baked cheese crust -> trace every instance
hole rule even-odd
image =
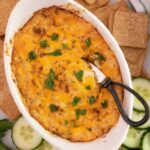
[[[85,142],[93,140],[104,135],[117,123],[119,116],[119,112],[111,95],[107,89],[101,89],[100,85],[96,83],[96,79],[94,73],[85,60],[87,60],[93,63],[103,71],[105,75],[111,78],[115,81],[121,82],[121,75],[118,63],[113,53],[97,30],[88,22],[73,12],[54,6],[49,8],[43,9],[35,13],[33,17],[29,20],[27,24],[17,32],[14,38],[14,45],[12,59],[12,70],[15,76],[19,90],[23,98],[23,102],[28,109],[31,115],[47,130],[56,135],[74,142]],[[121,89],[117,88],[116,89],[122,100],[123,93]]]

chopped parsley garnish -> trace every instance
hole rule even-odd
[[[51,104],[49,107],[51,111],[51,112],[55,112],[58,111],[59,107],[54,104]]]
[[[100,61],[106,61],[106,57],[103,55],[97,52],[95,54]]]
[[[67,121],[66,119],[64,122],[65,125],[68,125],[69,123],[68,119]]]
[[[87,91],[88,90],[91,90],[91,86],[87,85],[89,86],[86,86]]]
[[[80,109],[76,109],[75,112],[77,120],[78,118],[79,120],[80,113]]]
[[[86,47],[89,48],[90,47],[92,43],[91,44],[91,39],[89,38],[84,42],[86,43]]]
[[[40,42],[40,47],[43,48],[49,47],[48,41],[47,40],[43,40],[41,41]]]
[[[29,51],[28,58],[30,61],[31,61],[36,59],[37,57],[37,53],[35,51],[31,51],[30,53]]]
[[[51,69],[49,73],[49,77],[53,82],[55,79],[55,73],[53,69]]]
[[[62,44],[63,48],[67,49],[68,47],[68,45],[64,43]]]
[[[80,81],[82,81],[83,76],[84,72],[85,71],[81,70],[76,73],[75,74],[76,78]]]
[[[101,103],[102,108],[104,108],[104,109],[108,107],[108,101],[107,100],[103,100]]]
[[[89,97],[89,101],[90,105],[94,104],[96,101],[95,97],[94,96],[90,96],[92,97]]]
[[[50,37],[52,38],[50,39],[54,41],[58,40],[59,36],[57,33],[53,33]]]
[[[72,102],[72,106],[75,106],[79,103],[80,99],[79,97],[74,97],[73,101]]]
[[[76,118],[77,119],[79,119],[80,115],[84,116],[85,114],[86,116],[86,111],[87,113],[86,109],[77,109],[75,110]]]
[[[55,77],[55,73],[53,69],[51,69],[49,73],[48,77],[44,82],[44,84],[46,88],[51,90],[54,89],[54,83]]]
[[[46,88],[51,90],[54,89],[54,81],[53,81],[49,78],[45,80],[44,83],[44,84]]]
[[[61,56],[62,54],[61,50],[60,49],[56,49],[54,52],[48,53],[44,53],[44,55],[48,55],[57,56]]]
[[[81,109],[80,111],[80,115],[86,115],[86,109]]]

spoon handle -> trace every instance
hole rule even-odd
[[[134,127],[136,127],[142,125],[147,122],[150,116],[150,110],[148,105],[145,101],[137,92],[125,85],[124,84],[112,81],[110,78],[106,78],[101,84],[103,88],[107,88],[112,95],[119,110],[122,117],[126,123]],[[129,118],[125,111],[123,106],[121,102],[121,100],[119,100],[119,97],[116,91],[113,87],[114,86],[119,86],[125,89],[134,95],[141,103],[144,107],[145,111],[145,114],[143,118],[139,121],[134,121]]]

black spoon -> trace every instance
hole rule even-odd
[[[122,117],[126,123],[134,127],[136,127],[142,125],[148,121],[150,116],[150,110],[148,105],[145,101],[137,92],[125,85],[124,84],[112,81],[111,79],[106,77],[97,67],[90,63],[89,64],[91,68],[94,72],[95,73],[97,78],[97,82],[101,84],[102,88],[107,88],[110,92],[112,95],[119,110]],[[119,99],[118,95],[116,91],[113,87],[114,86],[119,86],[127,90],[131,93],[141,102],[144,107],[145,111],[145,115],[144,116],[141,120],[136,122],[136,121],[131,120],[126,113],[120,100]]]

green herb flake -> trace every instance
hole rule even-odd
[[[86,111],[87,113],[86,109],[77,109],[75,110],[76,118],[77,119],[79,119],[80,115],[84,116],[85,114],[86,116]]]
[[[51,111],[51,112],[55,112],[58,111],[59,108],[57,108],[59,107],[54,104],[51,104],[49,107]]]
[[[54,52],[48,53],[44,53],[44,55],[48,55],[57,56],[61,56],[62,54],[61,50],[60,49],[56,49]]]
[[[100,61],[106,61],[106,57],[103,55],[97,52],[95,54]]]
[[[54,41],[58,40],[59,36],[57,33],[53,33],[50,37],[52,38],[50,39]]]
[[[76,119],[79,119],[80,113],[80,109],[76,109],[75,111],[76,117]]]
[[[55,51],[51,53],[51,55],[56,56],[61,56],[62,54],[61,50],[60,49],[56,49]]]
[[[53,82],[55,79],[55,73],[53,69],[51,69],[49,73],[49,77]]]
[[[62,45],[64,49],[68,49],[68,45],[65,43],[62,44]]]
[[[104,109],[108,107],[108,101],[107,100],[103,100],[101,103],[102,108],[104,108]]]
[[[86,111],[87,113],[86,109],[81,109],[80,111],[80,115],[86,115]]]
[[[92,97],[89,97],[89,101],[90,105],[94,104],[96,101],[95,97],[94,96],[90,96]]]
[[[49,78],[45,80],[44,83],[45,88],[52,90],[54,89],[54,81],[53,81]]]
[[[49,73],[48,78],[44,81],[44,85],[46,88],[51,90],[54,89],[54,83],[55,77],[55,73],[53,69],[51,69]]]
[[[37,53],[35,51],[31,51],[30,53],[29,51],[28,58],[30,61],[31,61],[36,59],[37,57]]]
[[[86,90],[91,90],[91,86],[87,85],[89,86],[86,86]]]
[[[44,40],[40,41],[40,46],[41,48],[45,48],[49,47],[48,41],[47,40]]]
[[[69,123],[68,119],[67,121],[66,119],[64,122],[65,125],[68,125]]]
[[[89,37],[85,42],[88,49],[90,47],[92,43],[91,44],[91,39]]]
[[[79,97],[74,97],[73,101],[72,102],[72,106],[75,106],[79,103],[80,99]]]
[[[76,73],[75,74],[76,78],[80,81],[82,81],[83,76],[84,72],[85,71],[81,70]]]

